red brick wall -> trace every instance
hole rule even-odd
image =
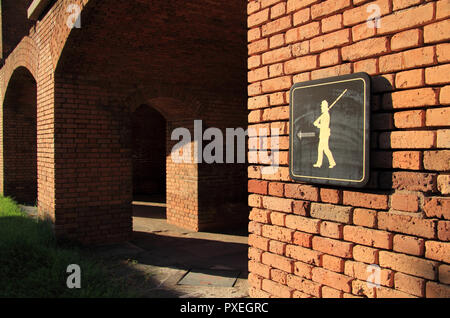
[[[29,0],[3,0],[0,6],[0,62],[8,57],[8,56],[22,39],[23,37],[28,35],[29,31],[33,24],[30,20],[27,19],[27,10],[32,1]]]
[[[131,233],[132,167],[131,152],[131,112],[144,103],[158,110],[167,120],[169,132],[178,127],[192,128],[194,119],[201,119],[206,127],[233,127],[246,125],[245,93],[246,57],[245,1],[223,3],[219,0],[155,2],[141,2],[77,0],[59,0],[54,3],[10,54],[0,72],[0,94],[4,95],[12,74],[16,67],[24,65],[37,80],[37,144],[38,208],[41,216],[49,218],[55,222],[56,234],[87,243],[103,243],[128,239]],[[171,141],[167,141],[167,193],[169,222],[195,230],[209,226],[225,225],[229,211],[236,212],[228,203],[236,199],[241,201],[240,218],[246,220],[249,207],[241,200],[245,195],[245,166],[227,166],[227,184],[219,171],[200,168],[197,164],[175,165],[170,160]],[[81,28],[70,30],[66,24],[71,13],[67,11],[68,5],[78,4],[82,9]],[[216,196],[218,206],[226,207],[215,211],[210,210],[208,187],[215,185],[214,192],[233,194]],[[2,158],[6,157],[4,148]]]
[[[249,0],[248,5],[248,90],[249,126],[256,128],[281,127],[280,146],[281,169],[274,175],[261,175],[261,162],[254,162],[248,173],[249,204],[251,208],[249,231],[249,280],[252,297],[450,297],[450,213],[449,183],[450,161],[450,99],[449,72],[450,6],[448,1],[350,0]],[[373,80],[371,111],[372,163],[370,184],[364,189],[316,186],[292,182],[288,172],[288,151],[289,89],[294,83],[356,72],[368,72]],[[367,7],[370,3],[378,5],[381,13],[381,29],[367,28]],[[369,276],[367,266],[375,263],[381,267],[381,286],[373,289],[365,283]]]

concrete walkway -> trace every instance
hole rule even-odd
[[[163,204],[150,204],[142,202],[135,202],[133,209],[133,223],[134,231],[132,241],[124,244],[99,248],[96,252],[105,257],[117,260],[117,271],[120,276],[124,275],[135,284],[137,289],[148,297],[209,298],[235,298],[248,297],[247,276],[248,276],[247,237],[246,229],[228,233],[197,233],[189,231],[167,224],[165,218],[165,208]]]

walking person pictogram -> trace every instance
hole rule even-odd
[[[331,135],[330,122],[330,111],[333,106],[343,97],[347,90],[344,91],[336,100],[330,107],[327,101],[323,100],[321,104],[321,109],[322,113],[319,117],[313,124],[316,127],[320,129],[319,137],[318,150],[318,155],[317,162],[312,166],[317,168],[321,168],[323,163],[323,155],[325,154],[329,162],[329,168],[331,169],[337,166],[329,146],[329,140]]]

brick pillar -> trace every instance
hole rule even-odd
[[[173,129],[183,127],[189,130],[193,139],[194,133],[194,120],[169,120],[168,124],[166,156],[166,181],[167,187],[166,191],[167,209],[167,222],[190,230],[199,231],[199,205],[198,201],[199,197],[198,186],[198,164],[194,162],[194,143],[190,142],[191,152],[190,158],[192,163],[177,163],[172,160],[172,151],[177,151],[179,155],[189,156],[180,149],[173,149],[179,141],[172,141],[171,136]]]
[[[55,102],[55,231],[58,236],[73,239],[88,244],[110,243],[129,239],[132,231],[132,211],[131,207],[132,195],[131,132],[131,114],[116,100],[120,100],[114,88],[110,90],[99,85],[68,78],[58,78],[56,82]]]

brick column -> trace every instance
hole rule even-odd
[[[77,80],[62,77],[56,79],[55,102],[55,231],[58,236],[77,240],[86,244],[96,244],[123,241],[130,238],[132,227],[131,203],[132,199],[131,129],[131,113],[118,102],[117,89],[102,88],[100,83]]]
[[[450,297],[449,263],[450,203],[448,183],[450,167],[449,49],[449,14],[448,1],[364,1],[336,0],[318,1],[284,0],[262,1],[248,0],[249,98],[249,125],[254,128],[283,127],[280,144],[280,169],[277,174],[265,175],[260,172],[265,162],[255,161],[249,169],[249,203],[250,207],[249,268],[250,295],[254,297],[328,297],[343,298],[366,297]],[[295,183],[288,175],[288,150],[289,90],[294,83],[347,74],[365,71],[372,76],[371,179],[366,188],[358,189]],[[380,15],[379,28],[374,28],[367,23],[376,8]],[[367,281],[379,277],[379,286],[368,285]],[[249,145],[255,145],[255,138],[250,138]]]

